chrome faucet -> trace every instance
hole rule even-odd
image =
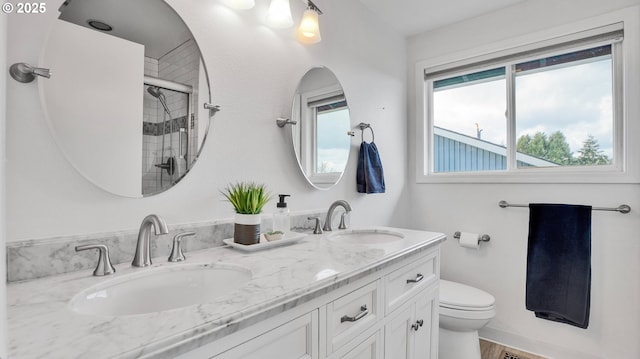
[[[136,248],[136,251],[132,262],[132,266],[137,267],[145,267],[151,265],[150,250],[150,233],[151,227],[153,227],[156,235],[166,234],[169,232],[166,223],[159,215],[151,214],[144,218],[140,227]]]
[[[345,213],[351,212],[351,207],[349,203],[344,200],[337,200],[331,204],[327,213],[323,229],[325,231],[332,231],[332,218],[334,210],[339,206],[343,207],[345,209]],[[341,218],[341,222],[338,229],[345,229],[347,228],[344,221],[344,213]]]

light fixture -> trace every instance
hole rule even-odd
[[[255,5],[255,0],[222,0],[223,3],[228,6],[234,9],[243,10],[252,9]]]
[[[311,44],[319,42],[321,38],[318,19],[318,15],[322,14],[322,12],[311,0],[307,0],[307,8],[304,12],[300,25],[298,29],[297,36],[298,40],[303,43]]]
[[[289,0],[271,0],[271,1],[266,17],[266,21],[269,26],[276,28],[287,28],[293,26],[293,21],[290,8]]]

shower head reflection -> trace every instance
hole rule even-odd
[[[148,86],[147,88],[147,92],[153,96],[158,99],[164,108],[165,112],[170,116],[171,116],[171,114],[166,103],[166,98],[164,94],[160,89],[159,87],[153,86]]]

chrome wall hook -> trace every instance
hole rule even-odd
[[[9,72],[12,78],[19,82],[24,83],[29,83],[34,80],[36,75],[47,78],[51,78],[51,73],[50,69],[34,67],[28,64],[24,63],[16,63],[10,66]]]

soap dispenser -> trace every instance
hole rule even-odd
[[[288,197],[291,195],[283,194],[279,194],[279,201],[277,204],[277,211],[273,215],[273,231],[280,231],[285,233],[290,231],[290,216],[286,201],[286,197]]]

